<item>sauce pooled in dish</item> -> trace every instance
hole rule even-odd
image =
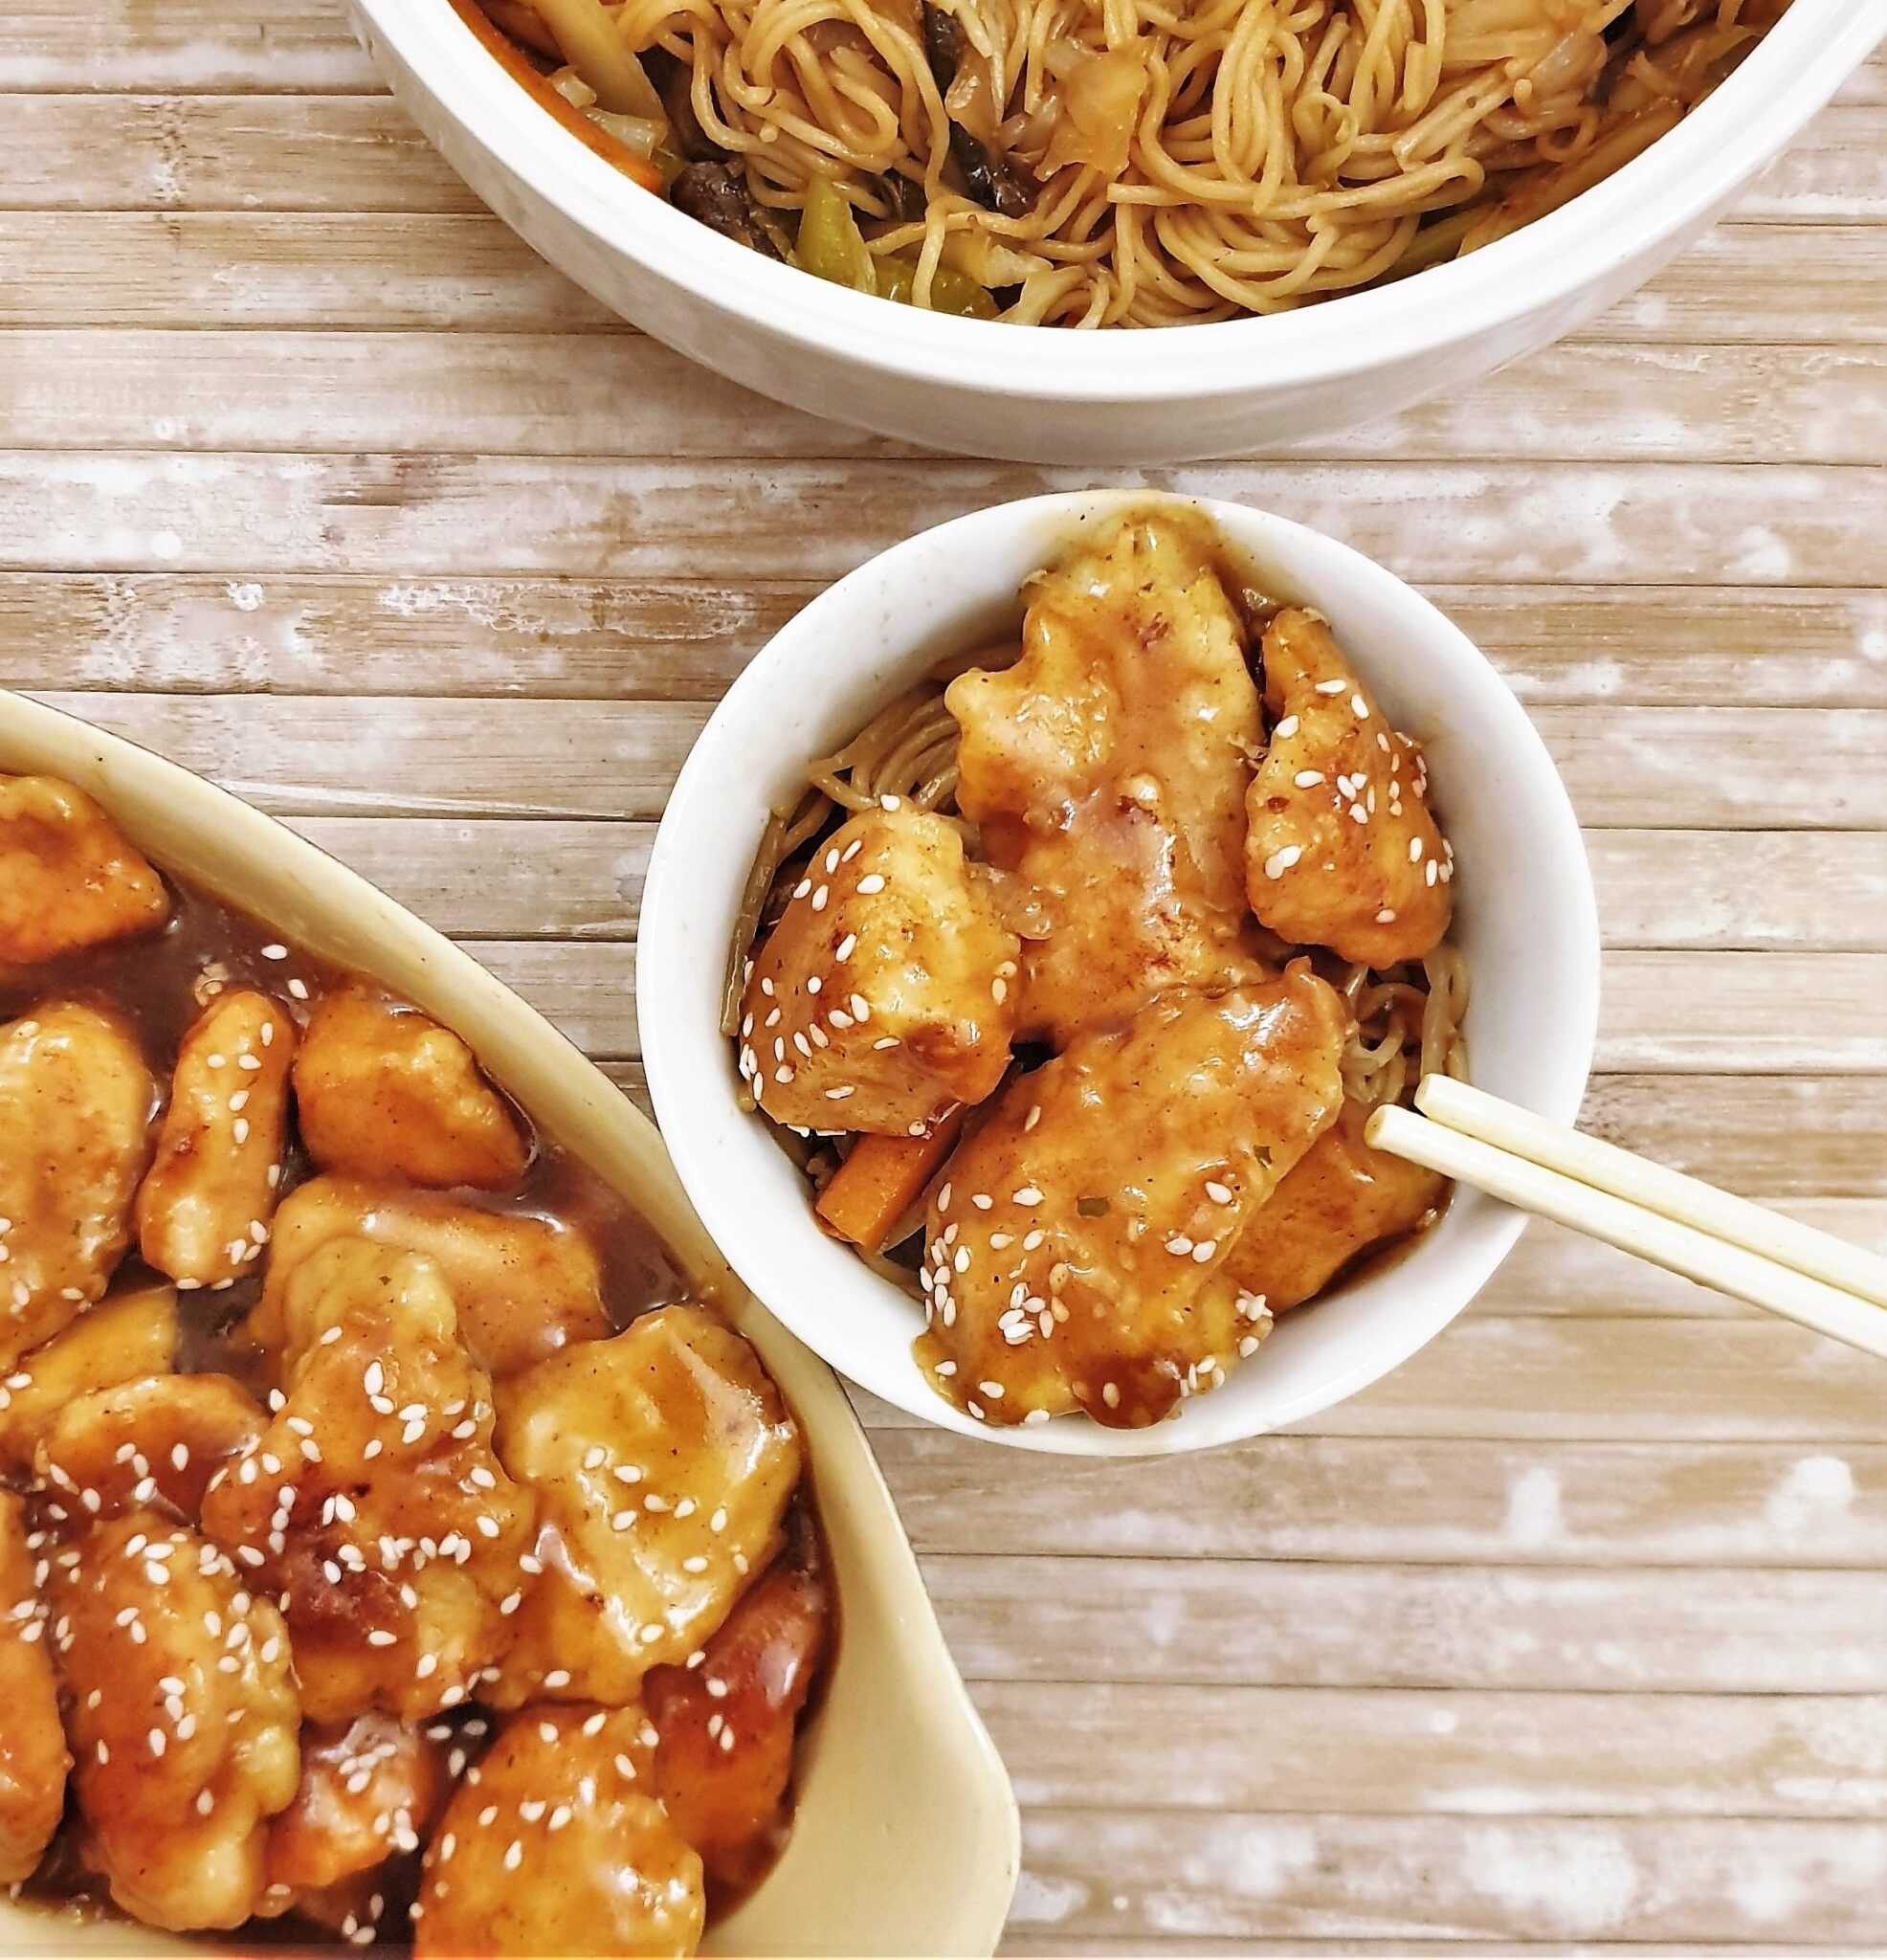
[[[725,1011],[746,1096],[805,1169],[821,1223],[923,1304],[920,1357],[938,1390],[980,1421],[1011,1426],[1080,1412],[1121,1428],[1158,1422],[1255,1353],[1276,1313],[1304,1303],[1432,1224],[1448,1197],[1446,1181],[1368,1148],[1362,1132],[1373,1106],[1410,1098],[1423,1072],[1464,1069],[1465,966],[1449,943],[1454,857],[1435,821],[1420,746],[1391,723],[1317,612],[1266,603],[1232,577],[1210,528],[1188,514],[1132,514],[1029,583],[1020,641],[947,663],[810,771],[809,791],[769,825],[749,886]]]
[[[499,1091],[456,1034],[361,977],[336,971],[147,863],[88,795],[51,778],[0,776],[0,1877],[32,1903],[257,1940],[410,1944],[419,1952],[690,1954],[709,1918],[762,1879],[788,1830],[796,1731],[831,1650],[835,1614],[797,1424],[753,1348],[708,1306],[691,1302],[649,1227]]]

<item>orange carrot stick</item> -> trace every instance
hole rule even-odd
[[[660,191],[662,175],[655,164],[633,151],[568,102],[478,6],[477,0],[452,0],[455,11],[481,43],[530,96],[590,150],[648,190]]]
[[[903,1217],[954,1146],[963,1126],[965,1109],[957,1104],[921,1136],[862,1136],[820,1193],[814,1209],[832,1234],[874,1252],[882,1251],[889,1234]]]

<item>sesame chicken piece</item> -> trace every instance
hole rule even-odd
[[[155,928],[168,916],[169,899],[159,877],[94,799],[72,784],[49,776],[0,776],[0,965],[33,965]]]
[[[467,1043],[420,1011],[357,982],[324,994],[306,1027],[293,1069],[299,1125],[308,1153],[322,1169],[432,1187],[466,1186],[498,1191],[518,1183],[527,1164],[527,1145],[506,1102],[483,1076]]]
[[[239,1382],[220,1373],[157,1375],[81,1394],[66,1404],[49,1425],[36,1448],[34,1469],[39,1481],[77,1499],[91,1515],[111,1516],[137,1505],[154,1505],[194,1524],[207,1486],[224,1463],[254,1444],[265,1424],[262,1412]]]
[[[272,1821],[266,1868],[271,1886],[297,1893],[325,1890],[382,1866],[390,1858],[415,1853],[444,1802],[449,1785],[442,1745],[379,1712],[369,1712],[344,1725],[309,1725],[302,1732],[300,1781],[292,1803]]]
[[[16,1474],[31,1470],[37,1441],[67,1403],[94,1391],[170,1370],[174,1364],[178,1337],[176,1291],[169,1284],[144,1284],[116,1292],[79,1314],[57,1335],[20,1360],[0,1385],[0,1470]]]
[[[449,1803],[426,1853],[414,1934],[415,1954],[686,1956],[695,1952],[706,1918],[700,1860],[680,1837],[649,1786],[654,1731],[639,1704],[609,1709],[540,1704],[515,1713]]]
[[[261,1256],[276,1207],[287,1125],[288,1075],[294,1048],[294,1023],[278,1005],[260,992],[245,990],[214,995],[182,1040],[174,1068],[169,1103],[160,1126],[154,1161],[139,1191],[136,1214],[144,1260],[188,1288],[231,1281]]]
[[[1228,1275],[1242,1293],[1258,1298],[1272,1315],[1312,1299],[1359,1255],[1422,1228],[1445,1200],[1449,1183],[1442,1175],[1365,1144],[1364,1133],[1370,1110],[1346,1100],[1336,1124],[1322,1134],[1283,1180],[1238,1238],[1227,1265]]]
[[[1017,938],[999,922],[989,883],[966,861],[961,832],[945,818],[899,808],[855,815],[820,845],[784,913],[756,953],[744,989],[740,1026],[740,1069],[763,1109],[777,1121],[805,1129],[899,1135],[919,1133],[956,1103],[976,1103],[993,1092],[1008,1065],[1016,1012]]]
[[[1427,804],[1427,771],[1418,745],[1393,728],[1341,652],[1326,621],[1312,612],[1289,608],[1276,616],[1263,640],[1265,701],[1274,727],[1247,797],[1246,885],[1253,910],[1264,924],[1293,944],[1329,947],[1343,958],[1379,968],[1423,957],[1442,940],[1450,921],[1453,857]]]
[[[1184,1396],[1216,1385],[1250,1340],[1226,1263],[1240,1231],[1335,1115],[1343,1099],[1340,1062],[1348,1020],[1340,995],[1299,962],[1281,979],[1213,997],[1184,991],[1161,997],[1119,1032],[1084,1035],[1040,1070],[1010,1082],[985,1124],[960,1146],[929,1208],[923,1278],[930,1329],[921,1346],[937,1387],[981,1420],[1006,1426],[1081,1409],[1109,1427],[1140,1427],[1166,1416]]]
[[[10,1370],[20,1357],[59,1332],[84,1306],[101,1297],[129,1241],[133,1197],[147,1158],[157,1088],[129,1030],[114,1016],[77,1003],[48,1003],[0,1030],[0,1367]]]
[[[411,1722],[463,1700],[509,1643],[513,1622],[500,1602],[518,1592],[535,1507],[530,1493],[513,1484],[491,1449],[490,1382],[457,1342],[453,1299],[434,1262],[357,1239],[334,1239],[304,1262],[290,1281],[283,1303],[286,1398],[255,1447],[217,1475],[203,1502],[204,1527],[263,1588],[283,1597],[308,1719],[339,1723],[374,1707]]]
[[[654,1758],[654,1787],[681,1836],[702,1858],[711,1894],[743,1894],[762,1875],[785,1838],[784,1799],[791,1777],[796,1723],[816,1680],[826,1651],[831,1607],[814,1533],[803,1524],[796,1543],[739,1599],[696,1666],[664,1666],[652,1671],[645,1683],[644,1702],[659,1738]]]
[[[1023,1029],[1061,1046],[1082,1029],[1120,1022],[1162,991],[1261,978],[1264,970],[1250,943],[1242,878],[1243,797],[1261,733],[1257,693],[1246,663],[1242,631],[1197,527],[1168,516],[1138,516],[1038,579],[1026,615],[1023,657],[1003,672],[968,671],[950,684],[945,703],[962,727],[958,805],[981,829],[983,850],[992,864],[1018,873],[1033,887],[1043,933],[1024,943]]]
[[[57,1684],[49,1645],[44,1638],[45,1609],[38,1594],[34,1554],[29,1545],[23,1499],[11,1492],[0,1491],[0,1704],[7,1715],[0,1726],[0,1882],[14,1884],[30,1877],[61,1822],[71,1761],[60,1718]]]
[[[188,1528],[151,1509],[95,1524],[75,1546],[56,1556],[50,1601],[67,1696],[78,1808],[87,1835],[87,1856],[105,1875],[115,1903],[144,1924],[174,1930],[234,1927],[250,1916],[263,1888],[267,1819],[291,1801],[299,1778],[299,1708],[287,1636],[276,1608],[251,1592],[229,1558]]]
[[[517,1641],[486,1699],[502,1707],[544,1697],[627,1703],[653,1665],[683,1659],[721,1624],[737,1595],[778,1549],[782,1517],[802,1468],[797,1427],[750,1346],[705,1307],[678,1304],[646,1314],[611,1340],[573,1348],[500,1387],[498,1450],[509,1472],[540,1493],[542,1578],[525,1593]]]
[[[339,1176],[319,1176],[296,1188],[277,1212],[261,1299],[245,1331],[267,1349],[279,1348],[282,1300],[294,1274],[314,1252],[337,1236],[359,1236],[388,1247],[422,1254],[436,1262],[455,1300],[460,1338],[476,1362],[497,1378],[519,1372],[571,1343],[607,1337],[613,1329],[603,1300],[601,1268],[594,1250],[581,1232],[563,1220],[478,1208],[447,1196]]]

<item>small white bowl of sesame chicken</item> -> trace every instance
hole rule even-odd
[[[1516,1242],[1520,1214],[1367,1147],[1367,1117],[1442,1070],[1563,1122],[1576,1116],[1595,1043],[1599,960],[1595,899],[1574,814],[1544,745],[1493,667],[1439,612],[1391,573],[1326,536],[1243,505],[1122,491],[1050,496],[981,511],[912,538],[840,580],[772,638],[716,710],[681,774],[658,833],[642,911],[638,1005],[651,1094],[680,1178],[727,1259],[781,1320],[853,1381],[914,1415],[988,1440],[1069,1455],[1138,1455],[1212,1447],[1313,1415],[1393,1370],[1462,1311]]]

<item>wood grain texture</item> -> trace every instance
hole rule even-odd
[[[336,0],[22,0],[0,47],[0,676],[233,784],[455,936],[568,1031],[646,1107],[633,994],[636,922],[655,818],[695,732],[755,650],[822,585],[912,529],[988,501],[1090,476],[937,458],[760,401],[615,322],[490,217],[378,89]],[[1024,1799],[1026,1865],[1008,1941],[1015,1955],[1562,1955],[1878,1954],[1887,1932],[1887,1371],[1564,1231],[1535,1226],[1474,1307],[1392,1377],[1295,1432],[1180,1460],[1048,1462],[956,1437],[856,1397],[957,1655]],[[1481,645],[1538,721],[1586,826],[1607,946],[1601,1057],[1582,1118],[1595,1131],[1882,1250],[1887,1236],[1887,56],[1878,56],[1715,229],[1643,289],[1564,343],[1462,391],[1294,452],[1129,478],[1245,499],[1336,531],[1422,587]]]

